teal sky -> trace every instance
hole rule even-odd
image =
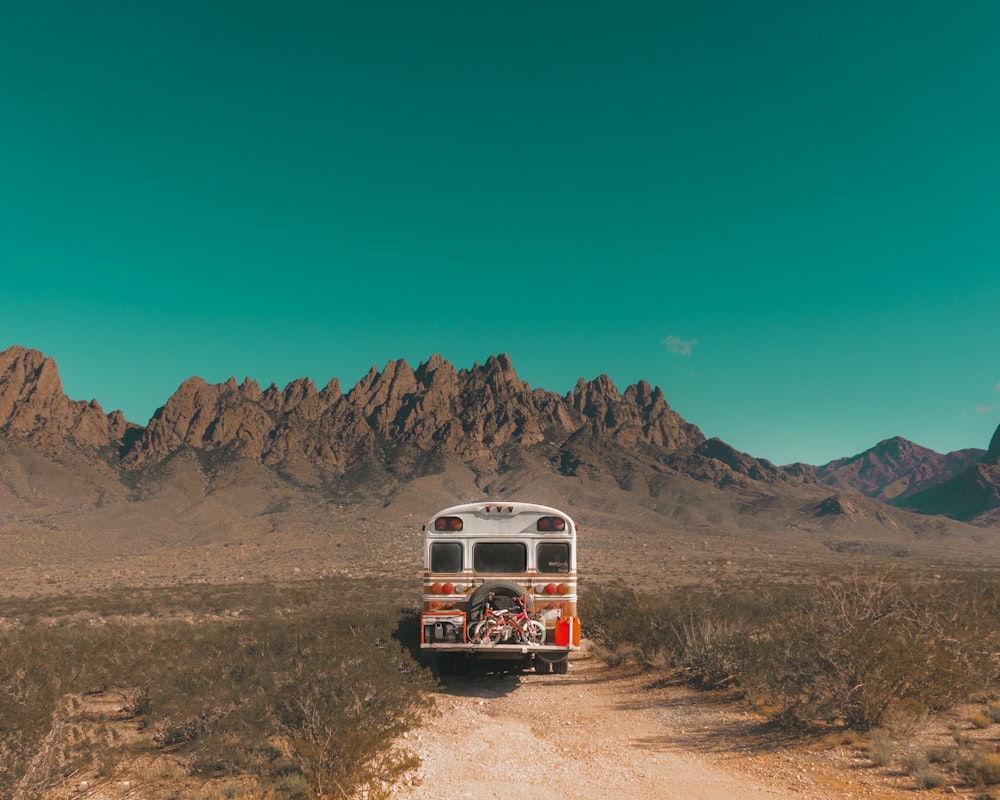
[[[0,2],[0,348],[23,344],[56,359],[69,397],[97,401],[142,425],[191,374],[216,382],[248,376],[266,386],[303,377],[352,385],[372,366],[403,357],[414,366],[438,352],[461,369],[504,351],[531,386],[564,393],[579,379],[607,373],[621,390],[642,378],[662,387],[671,406],[705,433],[761,458],[820,464],[898,434],[937,451],[987,446],[1000,418],[1000,7],[997,0],[838,2],[421,2],[64,2]]]

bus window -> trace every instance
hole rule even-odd
[[[525,573],[527,568],[527,546],[521,542],[482,542],[475,545],[473,555],[475,572],[488,574],[519,573]]]
[[[462,544],[457,542],[436,542],[431,544],[430,569],[431,573],[460,573],[462,569]]]
[[[565,542],[545,542],[538,544],[536,552],[537,560],[537,568],[540,573],[569,573],[569,544]]]

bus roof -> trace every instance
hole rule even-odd
[[[467,503],[446,508],[435,513],[430,519],[427,526],[428,530],[433,528],[434,519],[443,516],[476,515],[490,516],[499,515],[506,517],[529,513],[543,515],[556,515],[564,517],[575,528],[575,524],[568,514],[556,508],[538,504],[514,501],[483,501],[472,503]]]

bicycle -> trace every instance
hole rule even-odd
[[[473,623],[469,629],[469,640],[477,644],[496,644],[500,642],[508,642],[513,638],[515,642],[538,645],[545,641],[545,628],[543,623],[531,617],[527,612],[527,601],[522,595],[513,598],[518,608],[516,613],[508,609],[493,609],[494,594],[488,596],[484,609],[484,615],[482,619]]]

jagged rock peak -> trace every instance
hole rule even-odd
[[[528,388],[527,383],[520,380],[508,355],[502,353],[495,356],[491,355],[481,367],[476,364],[470,372],[482,376],[497,385],[504,384],[526,389]]]
[[[590,381],[585,381],[582,377],[578,379],[573,391],[566,397],[575,410],[589,417],[599,416],[606,412],[609,405],[622,399],[614,383],[605,373]]]
[[[646,380],[640,380],[639,382],[626,388],[624,395],[625,399],[630,400],[640,407],[649,407],[664,399],[662,391],[659,387],[653,388]]]
[[[321,391],[320,396],[330,403],[338,399],[342,394],[341,382],[336,378],[331,378]]]
[[[249,400],[255,402],[259,402],[263,399],[263,394],[258,383],[247,376],[239,386],[240,393]]]
[[[72,401],[64,393],[58,369],[54,361],[38,351],[15,345],[0,353],[0,427],[13,434],[32,439],[49,446],[58,446],[66,439],[97,448],[117,445],[129,426],[120,411],[107,416],[97,401]]]
[[[273,424],[266,409],[277,401],[272,387],[265,393],[261,393],[256,385],[245,381],[239,386],[233,377],[220,384],[210,384],[201,377],[195,376],[185,380],[163,406],[156,411],[148,426],[125,459],[128,466],[137,466],[163,457],[184,445],[202,448],[214,448],[235,444],[256,454]]]
[[[404,359],[397,361],[390,360],[380,373],[374,365],[369,371],[355,386],[348,395],[349,402],[359,407],[366,418],[390,402],[396,402],[404,395],[415,391],[417,384],[416,374]]]
[[[29,403],[37,410],[49,407],[64,395],[58,370],[53,360],[44,356],[41,352],[19,346],[12,346],[0,355],[0,424],[7,424],[14,413],[18,404]]]
[[[295,407],[305,400],[318,394],[317,388],[315,384],[311,379],[305,378],[299,378],[288,383],[283,393],[284,407],[288,409]]]
[[[606,374],[602,374],[587,384],[590,389],[595,393],[613,397],[616,399],[620,397],[620,394],[612,379]]]
[[[438,354],[433,354],[427,361],[420,364],[415,374],[417,381],[423,385],[428,387],[435,383],[442,381],[454,385],[459,374],[453,365]]]
[[[692,448],[703,442],[705,437],[697,427],[686,422],[667,405],[661,390],[644,381],[628,387],[622,395],[609,376],[603,374],[591,381],[578,380],[574,390],[565,397],[565,401],[578,413],[589,419],[591,432],[597,436],[610,435],[618,444],[628,447],[652,445],[673,450]]]
[[[368,373],[359,380],[352,389],[349,395],[354,395],[358,393],[367,393],[379,378],[381,374],[376,365],[372,365]]]

